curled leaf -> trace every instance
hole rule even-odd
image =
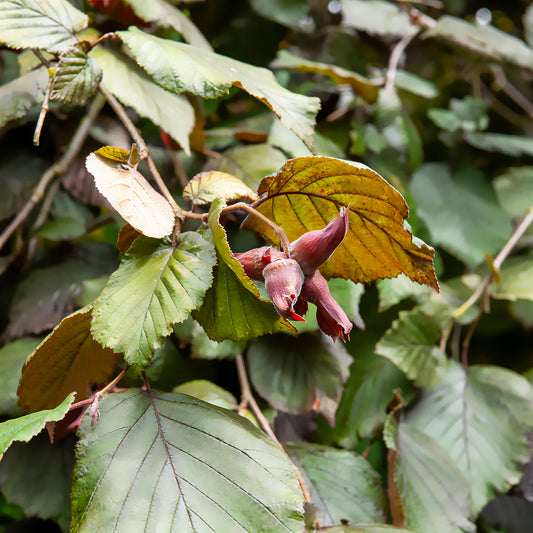
[[[156,238],[163,238],[172,232],[174,225],[174,214],[171,206],[163,196],[154,190],[141,173],[134,168],[117,160],[106,158],[94,151],[86,159],[87,170],[93,175],[97,188],[101,192],[120,215],[136,229],[146,236]]]
[[[183,196],[186,201],[192,202],[197,205],[204,205],[213,202],[215,198],[222,198],[224,201],[229,202],[241,199],[247,199],[253,201],[257,200],[257,195],[243,181],[228,173],[220,171],[209,171],[202,172],[193,177],[185,187],[183,191]]]

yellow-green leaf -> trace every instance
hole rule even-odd
[[[218,171],[207,171],[198,174],[192,178],[183,190],[183,195],[184,199],[197,205],[201,205],[208,204],[219,198],[227,202],[233,201],[241,199],[257,200],[257,195],[242,181],[229,173]]]
[[[93,339],[90,333],[91,319],[91,307],[86,307],[66,317],[34,351],[24,365],[18,389],[19,403],[24,410],[32,412],[55,407],[71,392],[76,392],[77,402],[86,398],[91,394],[91,385],[104,382],[112,376],[118,357],[112,350],[104,348]]]
[[[331,219],[337,216],[342,205],[349,208],[349,228],[346,237],[331,257],[320,269],[326,277],[340,277],[357,282],[370,282],[383,278],[391,278],[403,273],[413,280],[439,289],[433,267],[434,250],[412,235],[405,220],[408,216],[408,208],[401,194],[384,180],[379,174],[363,164],[325,157],[303,157],[288,161],[280,171],[263,179],[257,194],[267,196],[256,209],[283,228],[291,242],[309,230],[323,229]],[[272,242],[278,242],[274,232],[256,217],[249,216],[245,222],[244,227],[266,235]]]
[[[296,56],[285,50],[281,50],[274,61],[269,65],[273,68],[288,68],[307,73],[319,73],[324,75],[331,79],[335,84],[344,84],[349,85],[354,92],[370,103],[376,103],[378,96],[379,86],[357,73],[330,64],[312,61]]]

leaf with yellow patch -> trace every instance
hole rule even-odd
[[[257,194],[238,178],[228,173],[220,171],[209,171],[202,172],[193,177],[185,187],[183,191],[183,195],[184,199],[197,205],[204,205],[213,202],[216,198],[220,198],[226,202],[229,202],[241,199],[257,200]]]
[[[90,395],[92,385],[102,383],[111,377],[119,356],[109,349],[104,348],[93,339],[90,332],[92,307],[88,306],[66,317],[43,341],[34,351],[24,365],[18,389],[19,404],[25,411],[32,412],[55,407],[71,392],[76,392],[76,400],[81,401]]]
[[[363,164],[326,157],[302,157],[288,161],[280,171],[263,179],[257,192],[261,196],[266,195],[261,204],[257,207],[258,211],[282,227],[291,242],[308,231],[324,228],[330,220],[337,216],[342,205],[349,208],[349,228],[346,237],[331,257],[320,269],[326,278],[337,277],[368,283],[378,279],[395,277],[403,273],[416,282],[428,285],[439,290],[433,267],[434,250],[412,235],[405,220],[408,216],[408,208],[401,194],[374,171]],[[273,242],[277,242],[274,232],[256,217],[248,216],[243,227],[263,234]]]

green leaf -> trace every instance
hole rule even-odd
[[[293,158],[300,157],[311,156],[314,154],[297,135],[282,125],[282,124],[277,118],[272,123],[268,136],[268,143],[281,149],[284,153]],[[344,151],[336,144],[324,135],[322,135],[318,132],[314,132],[314,141],[317,148],[317,152],[325,156],[339,158],[344,157]],[[286,155],[281,162],[272,169],[262,174],[261,179],[267,174],[272,173],[286,162],[287,158]]]
[[[48,73],[46,67],[42,67],[31,71],[5,84],[0,87],[0,128],[2,128],[7,122],[25,117],[33,107],[39,104],[43,101],[48,83]]]
[[[73,307],[77,295],[81,288],[83,281],[110,272],[116,264],[114,252],[105,245],[94,243],[83,243],[72,249],[66,261],[59,260],[55,265],[44,268],[38,268],[31,270],[27,277],[16,287],[11,307],[9,311],[9,324],[4,335],[9,338],[14,338],[29,334],[38,334],[53,328],[66,316]]]
[[[211,339],[217,341],[228,340],[239,342],[247,341],[265,334],[286,330],[295,331],[294,327],[286,320],[279,316],[270,301],[263,300],[259,295],[257,287],[245,273],[241,264],[232,257],[224,229],[219,222],[220,211],[226,206],[223,200],[219,198],[213,202],[209,217],[209,224],[213,235],[218,261],[215,269],[212,287],[208,290],[202,307],[194,313],[194,317],[204,329]]]
[[[512,301],[521,300],[533,300],[533,254],[530,250],[528,254],[512,257],[506,260],[502,266],[500,272],[500,284],[493,284],[490,288],[490,292],[493,297]]]
[[[49,215],[49,219],[41,226],[37,230],[36,235],[43,238],[53,240],[68,240],[77,238],[86,233],[86,229],[93,219],[92,213],[85,205],[80,203],[75,200],[66,192],[60,190],[55,193]]]
[[[401,194],[391,186],[377,173],[363,164],[325,157],[303,157],[288,161],[276,174],[266,177],[261,184],[257,194],[266,196],[256,208],[264,215],[282,227],[291,241],[311,230],[321,229],[338,214],[341,206],[349,207],[349,227],[346,237],[329,260],[320,269],[326,277],[340,277],[357,282],[371,282],[381,278],[395,277],[403,272],[415,281],[438,288],[432,265],[433,250],[419,240],[413,237],[404,221],[408,215],[408,208]],[[248,217],[243,227],[265,235],[271,242],[276,242],[276,237],[272,230],[256,217]]]
[[[383,524],[357,524],[353,526],[336,526],[324,528],[323,531],[326,533],[413,533],[405,529]]]
[[[293,93],[279,85],[269,70],[246,64],[218,54],[196,48],[189,45],[151,36],[132,26],[128,31],[116,32],[130,49],[138,62],[160,86],[172,92],[179,93],[186,91],[208,98],[214,98],[228,94],[229,88],[234,85],[238,86],[267,105],[280,119],[285,126],[296,133],[309,147],[313,147],[312,136],[315,116],[319,107],[319,99]]]
[[[71,438],[63,439],[59,442],[51,443],[48,434],[42,432],[28,443],[14,443],[5,454],[0,463],[0,489],[10,503],[18,505],[28,517],[38,517],[44,520],[52,519],[57,522],[63,531],[67,531],[70,523],[70,494],[72,473],[74,462],[73,442]]]
[[[87,56],[87,51],[90,43],[82,42],[73,45],[61,55],[58,63],[55,67],[55,72],[52,81],[52,86],[50,97],[53,100],[59,100],[67,104],[82,106],[86,104],[88,100],[94,96],[102,77],[102,73],[97,63],[92,58]]]
[[[271,145],[269,139],[269,144],[265,143],[245,146],[239,146],[227,150],[222,153],[220,158],[212,162],[209,167],[212,170],[216,170],[229,173],[233,175],[242,181],[248,186],[256,192],[259,184],[265,175],[273,172],[285,163],[286,157],[282,151]],[[288,132],[292,135],[303,145],[301,140],[284,128]]]
[[[302,334],[297,336],[287,335],[279,335],[260,339],[251,344],[248,353],[248,363],[251,380],[257,392],[271,404],[275,409],[292,414],[297,414],[310,410],[316,400],[320,400],[318,410],[333,424],[334,416],[342,391],[343,384],[348,376],[348,369],[352,359],[340,343],[335,344],[323,335]]]
[[[349,85],[356,95],[357,94],[370,104],[376,102],[378,95],[379,86],[371,81],[356,73],[334,65],[307,60],[297,56],[285,50],[280,50],[277,55],[276,59],[269,65],[273,68],[284,69],[294,69],[300,72],[320,73],[326,76],[335,83],[341,85]]]
[[[23,441],[27,442],[41,431],[45,426],[47,422],[53,422],[58,421],[64,418],[74,400],[75,394],[71,393],[59,405],[52,409],[40,411],[0,423],[0,459],[11,444],[15,441]]]
[[[488,117],[487,113],[488,105],[485,100],[468,96],[463,99],[458,99],[452,98],[450,101],[450,109],[433,108],[428,110],[428,116],[439,127],[447,131],[453,132],[457,131],[472,132],[485,129],[488,125]]]
[[[288,448],[290,455],[295,457],[298,465],[306,479],[306,484],[310,492],[312,502],[318,509],[316,516],[317,521],[323,526],[338,524],[342,521],[353,523],[361,522],[365,523],[384,522],[386,517],[385,506],[385,495],[382,487],[380,475],[374,471],[366,459],[351,452],[320,445],[302,443],[290,443]]]
[[[128,363],[141,368],[149,364],[155,349],[161,345],[162,340],[172,332],[174,325],[186,319],[190,312],[202,303],[205,293],[212,281],[212,268],[215,262],[213,246],[194,231],[177,235],[175,248],[166,242],[142,237],[137,239],[125,255],[117,271],[112,274],[101,294],[94,303],[93,320],[91,331],[95,339],[103,345],[123,354]]]
[[[479,132],[465,133],[464,139],[471,145],[479,149],[491,152],[496,152],[511,156],[517,157],[523,155],[533,156],[533,140],[529,137],[505,134]]]
[[[251,7],[262,16],[277,23],[290,28],[301,31],[301,25],[302,21],[308,14],[310,9],[307,0],[270,0],[267,4],[262,0],[250,0]]]
[[[124,104],[132,108],[142,116],[148,118],[155,124],[161,128],[180,144],[186,153],[190,154],[189,137],[194,125],[194,112],[188,100],[183,96],[174,94],[163,89],[152,81],[134,62],[125,57],[114,53],[101,46],[97,46],[91,50],[90,55],[97,63],[103,71],[103,84]]]
[[[475,526],[469,521],[468,488],[462,473],[437,441],[405,423],[400,423],[394,436],[397,450],[394,461],[394,480],[400,495],[405,518],[406,526],[415,533],[437,532],[442,533],[461,533],[465,531],[475,531]]]
[[[417,204],[417,213],[427,226],[431,235],[432,242],[442,245],[449,252],[468,264],[475,265],[484,261],[486,252],[493,254],[504,244],[512,231],[510,218],[497,203],[494,192],[490,185],[479,172],[473,169],[466,169],[452,177],[449,167],[444,163],[427,163],[418,169],[413,176],[410,187],[411,192]]]
[[[508,169],[502,174],[495,178],[493,183],[499,202],[509,215],[513,217],[524,215],[527,210],[533,206],[533,166],[524,166],[522,167],[512,167]]]
[[[394,4],[381,0],[343,0],[342,5],[343,21],[343,25],[356,28],[358,30],[373,34],[396,37],[402,37],[413,29],[408,13],[402,10]]]
[[[172,392],[175,393],[187,394],[203,401],[222,408],[233,410],[237,407],[237,400],[231,393],[211,382],[203,379],[199,379],[184,383],[178,386],[173,388]]]
[[[290,462],[281,449],[250,423],[239,415],[181,394],[162,394],[151,391],[131,390],[106,396],[100,403],[100,420],[92,427],[89,416],[84,418],[80,430],[72,498],[72,533],[79,533],[113,529],[116,533],[137,531],[228,532],[268,531],[297,533],[303,531],[303,499]]]
[[[125,0],[125,4],[130,6],[138,17],[148,22],[155,22],[164,27],[171,27],[181,34],[189,44],[201,49],[212,51],[212,47],[207,40],[190,19],[179,10],[166,2],[162,0],[152,0],[148,3],[144,0]]]
[[[399,318],[392,323],[392,327],[388,330],[376,346],[376,353],[389,359],[403,371],[418,386],[426,386],[436,383],[444,374],[446,366],[446,355],[436,344],[441,338],[443,327],[442,321],[435,316],[427,314],[420,309],[416,308],[414,310],[399,312]]]
[[[410,298],[420,301],[430,296],[431,292],[429,288],[414,282],[404,275],[401,275],[395,278],[379,280],[375,283],[378,289],[379,299],[379,305],[378,310],[383,311],[387,310],[404,300]]]
[[[67,0],[46,0],[37,2],[33,0],[4,0],[0,5],[0,42],[14,48],[29,48],[46,49],[50,52],[57,53],[63,52],[78,40],[74,34],[87,26],[89,20],[87,15],[73,7]]]
[[[336,414],[336,427],[339,436],[337,440],[343,447],[352,448],[363,438],[370,438],[377,433],[387,417],[387,407],[394,397],[393,393],[394,389],[401,389],[405,401],[410,390],[410,384],[403,372],[390,361],[384,358],[375,356],[373,346],[367,349],[358,346],[357,355],[350,369],[350,376],[344,385],[344,389],[340,404]]]
[[[530,70],[533,63],[533,50],[526,45],[523,41],[490,25],[479,25],[470,23],[453,16],[443,15],[438,19],[436,24],[426,31],[425,36],[443,38],[459,44],[476,52],[501,60],[507,61]]]
[[[22,408],[29,412],[55,407],[68,393],[75,392],[77,401],[81,401],[90,396],[92,386],[101,384],[111,378],[118,358],[111,350],[102,348],[90,335],[91,319],[91,307],[87,307],[73,313],[64,319],[42,342],[33,352],[24,365],[18,389],[19,402]]]
[[[409,92],[416,95],[429,99],[436,98],[439,94],[439,90],[435,84],[411,72],[403,70],[397,70],[394,82],[395,87]]]
[[[242,353],[245,347],[245,343],[238,343],[228,340],[224,340],[219,342],[211,340],[202,327],[194,320],[193,331],[193,336],[191,340],[191,357],[198,359],[224,359],[228,358],[232,359],[237,353]]]
[[[4,346],[0,350],[0,415],[19,416],[21,411],[17,404],[17,389],[20,378],[23,365],[29,355],[37,346],[40,342],[40,339],[34,338],[22,338]]]
[[[471,366],[467,375],[457,363],[451,363],[445,378],[432,389],[427,390],[413,409],[406,414],[408,425],[433,438],[443,447],[466,478],[472,512],[475,516],[497,492],[505,492],[520,480],[521,474],[520,465],[529,459],[528,435],[533,427],[533,389],[526,379],[513,372],[501,368],[482,365]]]

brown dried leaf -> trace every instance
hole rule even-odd
[[[100,151],[89,154],[86,160],[86,168],[93,176],[98,190],[102,193],[121,216],[136,229],[146,236],[156,238],[163,238],[172,232],[174,225],[174,214],[172,208],[166,199],[154,189],[136,169],[126,164],[121,162],[121,152],[127,152],[115,147],[116,157],[111,158],[109,151],[112,147],[106,147],[105,156],[100,155]]]

